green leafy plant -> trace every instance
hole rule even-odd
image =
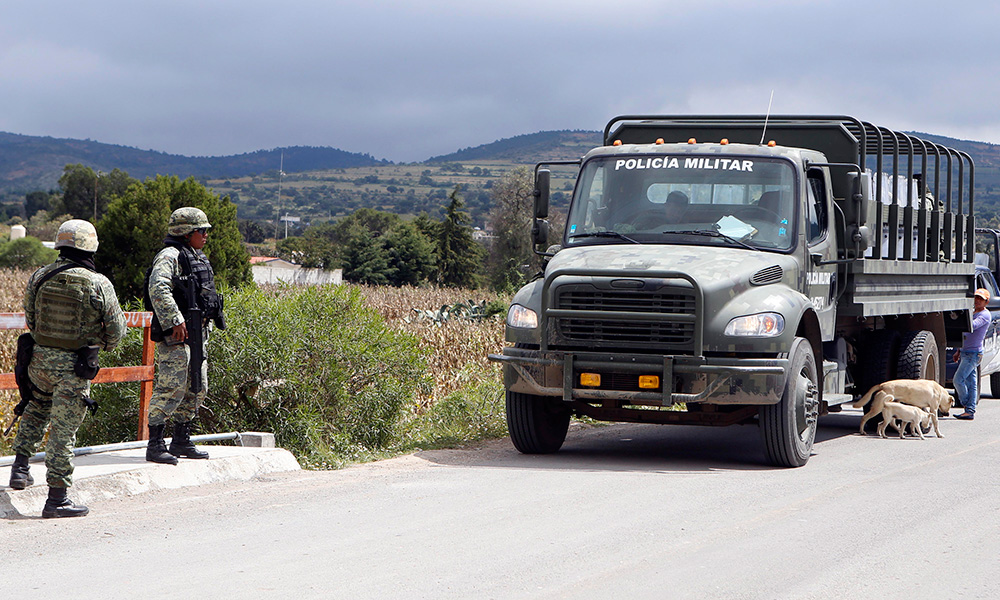
[[[391,441],[404,406],[412,404],[419,387],[425,384],[425,354],[412,336],[387,327],[383,318],[363,305],[357,288],[336,286],[319,286],[307,288],[280,288],[269,293],[250,287],[232,292],[232,305],[240,308],[229,312],[228,329],[214,334],[210,349],[210,395],[214,414],[209,420],[214,430],[246,428],[274,432],[280,445],[309,460],[336,462],[384,449]]]
[[[404,321],[408,322],[424,320],[429,321],[438,326],[453,319],[455,320],[462,319],[474,321],[479,321],[494,317],[504,311],[506,307],[500,307],[496,301],[487,301],[477,302],[472,299],[467,302],[460,302],[442,306],[436,310],[420,309],[416,308],[412,309],[416,314],[416,318],[407,317]]]

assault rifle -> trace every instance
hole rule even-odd
[[[5,437],[9,434],[28,405],[34,398],[34,392],[37,388],[32,384],[28,375],[28,366],[32,358],[34,339],[30,333],[24,333],[19,336],[17,340],[16,360],[14,370],[15,379],[21,399],[13,410],[14,417],[3,433]]]
[[[199,303],[200,285],[198,279],[191,275],[181,275],[173,278],[174,285],[182,291],[187,305],[184,314],[188,336],[186,342],[190,348],[189,375],[189,388],[192,393],[199,393],[202,389],[202,365],[205,360],[204,349],[203,315]]]

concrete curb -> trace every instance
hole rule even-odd
[[[300,466],[289,451],[279,448],[224,446],[200,446],[211,454],[208,460],[181,459],[177,466],[145,462],[145,449],[130,449],[75,457],[74,483],[69,492],[70,499],[79,504],[139,494],[155,490],[179,488],[231,480],[248,480],[267,473],[299,470]],[[7,486],[10,474],[10,467],[0,468],[0,518],[20,518],[40,515],[48,493],[44,464],[31,463],[31,474],[35,481],[34,485],[24,490],[13,490]]]

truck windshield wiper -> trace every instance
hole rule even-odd
[[[598,231],[600,232],[581,233],[568,236],[571,238],[585,238],[589,237],[612,238],[621,239],[636,244],[641,244],[641,242],[615,231]]]
[[[662,233],[666,234],[670,233],[674,234],[695,235],[711,237],[722,238],[726,240],[752,250],[757,250],[757,248],[737,239],[716,230],[684,230],[682,231],[665,231]]]

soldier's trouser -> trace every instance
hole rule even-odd
[[[196,395],[189,390],[189,372],[190,350],[187,344],[168,345],[163,342],[156,343],[155,358],[156,371],[148,418],[149,425],[154,426],[164,424],[168,418],[176,422],[189,422],[194,418],[206,395],[208,386],[208,375],[207,359],[202,365],[202,389]]]
[[[74,468],[72,460],[77,431],[86,415],[91,381],[76,376],[72,369],[41,369],[33,362],[29,367],[29,376],[34,384],[45,393],[52,392],[51,396],[35,394],[35,401],[28,404],[20,420],[13,448],[16,454],[33,456],[48,427],[50,432],[45,449],[46,455],[47,483],[49,487],[66,488],[71,487]]]

